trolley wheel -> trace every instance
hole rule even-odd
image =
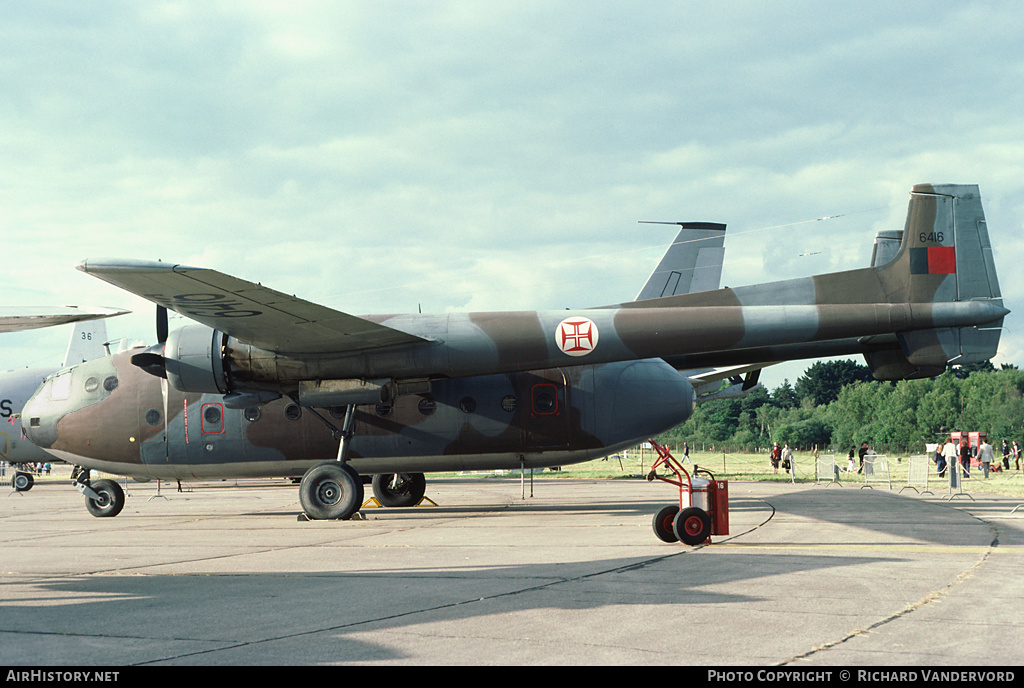
[[[663,541],[669,543],[676,543],[678,539],[673,529],[673,525],[676,514],[679,512],[679,507],[675,505],[671,505],[665,507],[655,514],[652,525],[656,536]]]
[[[672,528],[679,541],[691,546],[702,543],[710,536],[712,525],[711,517],[707,512],[697,507],[687,507],[679,512],[674,518]]]

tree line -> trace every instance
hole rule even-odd
[[[1002,439],[1024,441],[1024,372],[1009,364],[998,370],[989,363],[952,368],[936,378],[890,382],[874,380],[868,367],[849,360],[813,363],[793,386],[787,380],[771,391],[761,388],[741,398],[709,401],[698,405],[692,417],[661,437],[661,441],[725,451],[763,451],[774,442],[787,443],[796,450],[845,452],[851,446],[866,442],[880,453],[912,454],[925,452],[925,444],[935,442],[955,429],[988,432],[989,441],[997,446]]]

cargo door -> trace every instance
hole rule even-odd
[[[526,450],[563,448],[568,447],[571,439],[570,430],[570,389],[566,377],[560,368],[522,374],[519,378],[521,388],[520,397],[529,401],[524,431]]]

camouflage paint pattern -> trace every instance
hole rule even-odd
[[[694,404],[692,387],[683,375],[661,361],[644,361],[436,381],[429,394],[399,396],[391,406],[357,406],[350,463],[360,473],[472,470],[562,465],[604,456],[676,425],[689,417]],[[342,409],[303,408],[286,398],[257,407],[237,410],[224,407],[221,395],[184,394],[130,363],[131,351],[83,364],[50,378],[25,409],[35,419],[31,432],[33,441],[64,460],[98,470],[144,478],[263,476],[301,476],[311,465],[335,459],[338,441],[331,428],[312,411],[337,427],[341,424]]]

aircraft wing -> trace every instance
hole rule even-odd
[[[720,286],[724,255],[725,224],[703,222],[645,223],[650,224],[676,224],[682,228],[638,295],[636,301],[716,289]]]
[[[82,321],[92,320],[125,314],[130,311],[110,308],[84,308],[75,306],[53,307],[12,307],[0,306],[0,332],[11,332],[35,329]]]
[[[392,346],[423,343],[429,340],[382,325],[212,270],[157,262],[125,260],[90,260],[80,263],[78,269],[252,345],[274,352],[303,353],[345,353]]]

